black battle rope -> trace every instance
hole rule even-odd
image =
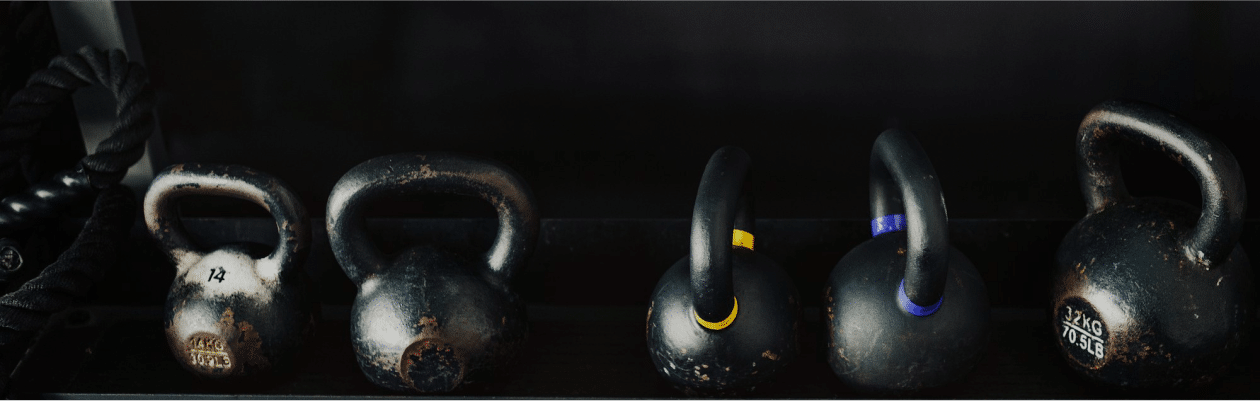
[[[88,187],[100,189],[119,182],[129,167],[141,158],[145,150],[144,145],[156,125],[153,116],[154,95],[148,85],[148,74],[142,65],[128,62],[122,50],[101,51],[84,46],[76,54],[54,58],[46,69],[35,72],[28,81],[27,86],[15,94],[0,116],[0,166],[20,156],[20,151],[38,131],[41,122],[52,113],[56,105],[68,98],[73,91],[96,82],[108,88],[115,96],[118,122],[111,131],[109,137],[99,144],[95,152],[81,159],[78,170],[65,171],[50,180],[34,185],[26,191],[0,200],[0,235],[6,235],[31,226],[40,220],[55,215],[60,210],[91,192]]]
[[[15,291],[0,297],[0,394],[6,389],[11,375],[28,351],[28,347],[53,314],[65,309],[78,298],[83,297],[117,259],[117,252],[124,244],[134,218],[135,206],[130,190],[116,185],[130,166],[143,156],[145,142],[154,129],[153,95],[148,86],[148,74],[141,65],[129,63],[121,50],[101,51],[85,46],[75,54],[53,58],[47,68],[34,73],[27,82],[27,86],[14,94],[0,117],[0,166],[27,163],[20,159],[44,120],[78,88],[98,83],[109,89],[115,97],[118,123],[94,153],[83,158],[76,168],[64,171],[50,179],[33,185],[25,191],[0,199],[0,236],[12,234],[58,214],[60,210],[100,189],[92,214],[74,243],[57,260]]]
[[[117,185],[104,190],[97,196],[92,213],[74,243],[38,276],[24,284],[15,291],[0,297],[0,391],[7,387],[11,373],[23,357],[32,338],[48,321],[51,314],[64,310],[78,298],[87,293],[92,287],[117,260],[119,251],[124,245],[134,219],[136,206],[130,189]]]

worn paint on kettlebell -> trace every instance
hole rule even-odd
[[[523,300],[510,288],[511,277],[523,266],[537,239],[539,222],[532,195],[524,181],[505,165],[464,155],[444,153],[412,153],[376,157],[353,168],[340,179],[329,197],[327,219],[330,246],[343,270],[359,289],[351,309],[351,341],[360,370],[372,383],[390,390],[426,393],[451,391],[484,378],[505,366],[519,350],[526,337],[528,324]],[[375,199],[416,193],[447,193],[478,197],[492,204],[499,216],[499,232],[489,252],[472,258],[427,244],[414,246],[394,255],[382,255],[368,239],[363,213]]]
[[[165,333],[171,352],[184,368],[202,377],[222,379],[252,377],[271,372],[278,366],[290,367],[301,345],[314,329],[316,304],[305,293],[306,277],[301,270],[310,240],[305,211],[288,189],[277,179],[241,166],[179,164],[167,168],[156,177],[145,199],[145,220],[150,232],[175,263],[177,272],[168,294],[165,307]],[[214,195],[240,198],[260,204],[275,217],[280,242],[273,250],[258,244],[232,243],[207,252],[190,241],[175,210],[178,199],[189,195]]]
[[[782,373],[797,357],[800,318],[799,298],[790,278],[776,263],[753,248],[755,228],[750,195],[741,193],[750,159],[742,149],[729,146],[720,149],[710,158],[701,180],[692,216],[690,252],[666,271],[654,288],[647,316],[647,338],[649,355],[656,369],[669,384],[689,395],[737,395],[751,391]]]
[[[1246,205],[1246,192],[1241,172],[1232,154],[1219,141],[1155,106],[1129,101],[1108,101],[1097,106],[1083,119],[1076,138],[1078,176],[1089,212],[1066,234],[1057,252],[1052,290],[1056,344],[1073,369],[1090,379],[1124,388],[1158,388],[1206,385],[1225,373],[1242,346],[1255,310],[1253,272],[1245,254],[1237,244]],[[1202,209],[1178,200],[1132,197],[1124,185],[1114,148],[1125,142],[1158,151],[1189,170],[1199,183]]]
[[[832,269],[824,295],[824,319],[828,340],[827,358],[833,372],[848,385],[863,392],[905,393],[943,386],[962,380],[981,359],[989,338],[990,307],[983,279],[967,257],[950,245],[944,197],[934,169],[922,147],[912,135],[898,130],[887,130],[877,138],[871,152],[870,188],[871,238],[848,252]]]

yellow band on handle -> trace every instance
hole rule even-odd
[[[733,230],[733,246],[743,247],[753,251],[754,248],[754,234],[738,229]]]
[[[730,315],[723,320],[715,323],[706,321],[698,315],[698,313],[694,312],[696,320],[704,327],[713,330],[721,330],[729,326],[736,318],[738,311],[738,299],[733,297],[734,305]]]

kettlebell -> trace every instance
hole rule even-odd
[[[327,205],[327,229],[332,250],[347,276],[359,288],[351,310],[351,339],[360,369],[374,384],[394,391],[445,392],[479,379],[501,367],[516,353],[528,334],[525,305],[509,285],[513,275],[523,267],[536,242],[540,223],[531,191],[522,178],[504,164],[463,155],[434,152],[398,154],[374,158],[352,168],[336,183]],[[442,193],[477,196],[491,203],[498,213],[499,231],[488,253],[469,258],[431,245],[417,245],[387,259],[369,240],[363,216],[369,202],[387,196],[400,196],[419,193]]]
[[[1234,156],[1222,143],[1166,111],[1145,103],[1111,100],[1094,107],[1081,122],[1076,139],[1076,160],[1081,189],[1087,204],[1087,214],[1066,235],[1057,252],[1052,288],[1053,328],[1058,347],[1071,368],[1094,380],[1126,388],[1192,387],[1208,383],[1223,374],[1242,346],[1255,305],[1251,267],[1238,242],[1247,201],[1242,174]],[[1203,210],[1177,200],[1131,197],[1124,185],[1114,148],[1121,139],[1161,152],[1189,170],[1200,185]]]
[[[772,260],[754,250],[754,223],[750,200],[740,195],[750,162],[749,156],[740,148],[728,146],[715,151],[704,171],[693,210],[690,235],[690,254],[672,265],[659,280],[653,292],[647,318],[647,340],[651,359],[662,376],[674,387],[693,395],[726,395],[749,391],[779,374],[796,358],[798,350],[797,331],[800,323],[798,294],[788,275]]]
[[[912,135],[898,130],[887,130],[877,138],[872,148],[870,167],[870,200],[872,237],[848,252],[833,269],[824,292],[823,321],[828,334],[827,357],[833,372],[849,386],[859,391],[883,393],[905,393],[942,386],[962,379],[981,358],[989,337],[990,307],[984,282],[968,258],[949,244],[947,211],[935,170],[922,147]]]
[[[277,178],[243,166],[190,163],[172,165],[159,173],[153,180],[144,200],[144,216],[148,230],[174,262],[177,272],[165,302],[165,333],[171,351],[184,368],[201,377],[221,379],[250,377],[291,366],[301,345],[311,335],[314,325],[314,300],[306,294],[307,279],[302,270],[310,242],[307,212],[288,187]],[[257,203],[272,213],[279,233],[277,246],[268,253],[257,244],[232,243],[206,253],[190,241],[178,215],[175,201],[187,195],[227,196]]]

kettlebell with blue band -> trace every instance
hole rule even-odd
[[[831,272],[825,292],[823,321],[828,333],[828,359],[833,371],[848,385],[861,391],[901,393],[942,386],[962,379],[980,359],[988,341],[990,313],[988,295],[982,279],[967,257],[949,244],[946,209],[937,176],[923,149],[912,135],[896,130],[887,130],[878,137],[872,150],[870,192],[873,237],[846,254]]]
[[[1124,388],[1192,387],[1209,383],[1224,374],[1245,343],[1255,308],[1253,273],[1246,254],[1238,245],[1247,201],[1242,172],[1232,153],[1218,140],[1157,107],[1142,103],[1112,100],[1096,106],[1082,121],[1076,137],[1076,158],[1080,186],[1088,205],[1087,215],[1069,231],[1058,249],[1052,287],[1053,328],[1059,349],[1071,367],[1090,379]],[[1152,150],[1158,150],[1189,170],[1199,184],[1203,209],[1176,200],[1132,197],[1125,187],[1114,148],[1122,140]]]
[[[681,259],[665,272],[655,288],[647,318],[647,338],[650,356],[657,370],[672,385],[690,395],[729,395],[754,390],[756,386],[776,377],[796,358],[798,350],[799,307],[798,294],[789,277],[775,262],[755,251],[755,229],[750,198],[740,194],[751,160],[742,149],[728,145],[714,153],[704,170],[693,210],[690,239],[690,255]]]
[[[302,270],[311,239],[306,211],[287,186],[277,178],[243,166],[188,163],[169,166],[155,177],[145,197],[144,216],[149,231],[174,261],[177,272],[165,302],[165,332],[170,348],[183,367],[201,377],[222,379],[247,377],[278,370],[278,366],[290,367],[299,349],[313,331],[316,305],[307,292],[308,280]],[[270,252],[258,252],[258,244],[234,243],[209,252],[202,251],[189,240],[177,212],[176,200],[189,195],[213,195],[233,197],[258,203],[273,215],[279,233],[277,246]]]
[[[528,328],[524,301],[511,289],[511,279],[523,267],[537,240],[540,222],[532,193],[524,180],[504,164],[464,155],[434,152],[398,154],[371,159],[351,169],[338,181],[329,197],[326,222],[331,249],[347,276],[359,289],[351,310],[351,340],[361,370],[373,384],[392,390],[428,393],[451,391],[464,384],[482,379],[507,363],[524,342]],[[442,193],[475,196],[491,203],[498,215],[499,231],[488,253],[468,257],[427,244],[412,247],[392,256],[383,255],[369,239],[363,214],[374,199],[420,193]]]

